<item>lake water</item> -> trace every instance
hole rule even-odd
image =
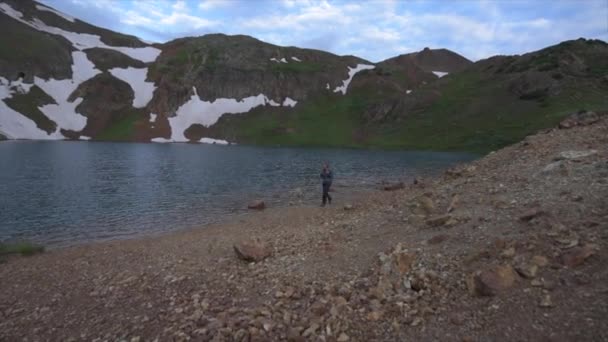
[[[335,205],[340,205],[340,200],[352,193],[379,186],[382,181],[410,180],[415,176],[436,174],[456,163],[475,159],[474,155],[459,153],[406,152],[339,149],[273,148],[242,146],[223,146],[196,144],[160,144],[10,141],[0,143],[0,241],[25,240],[52,246],[70,245],[88,241],[122,238],[201,226],[221,220],[227,216],[247,212],[246,205],[253,199],[263,199],[270,207],[285,206],[290,204],[319,205],[321,198],[319,174],[322,162],[327,160],[331,163],[335,179]]]

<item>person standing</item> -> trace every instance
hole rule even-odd
[[[325,163],[321,172],[320,177],[322,180],[322,187],[323,191],[322,200],[322,205],[320,206],[325,206],[325,205],[327,201],[330,205],[332,200],[332,199],[330,195],[329,196],[329,192],[333,179],[333,174],[328,164],[329,163]]]

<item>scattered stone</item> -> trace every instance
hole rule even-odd
[[[544,173],[549,173],[554,171],[559,168],[563,165],[563,162],[561,161],[556,161],[547,165],[543,168],[541,172]]]
[[[535,287],[539,287],[543,286],[543,282],[541,280],[537,279],[532,279],[530,285],[531,283],[531,286]]]
[[[575,150],[565,151],[561,152],[555,159],[556,160],[572,160],[584,158],[593,155],[597,154],[598,152],[597,150],[591,149],[593,150],[573,151]]]
[[[373,311],[369,313],[368,312],[367,319],[371,321],[376,321],[380,320],[382,316],[382,312],[378,311]]]
[[[410,271],[412,267],[412,265],[415,260],[415,254],[406,252],[405,251],[401,251],[399,252],[394,254],[394,258],[396,267],[400,275],[404,275]]]
[[[270,256],[272,252],[268,245],[264,243],[259,239],[255,238],[242,241],[234,245],[234,250],[238,257],[243,260],[251,262],[258,262]]]
[[[427,240],[427,243],[432,245],[441,243],[445,241],[449,238],[449,235],[443,234],[439,234]]]
[[[353,210],[354,208],[355,207],[351,204],[345,204],[344,206],[344,210],[349,211],[349,210]]]
[[[398,182],[400,183],[391,184],[384,186],[383,190],[384,189],[386,191],[393,191],[403,189],[405,188],[405,186],[403,182]]]
[[[265,209],[265,202],[260,200],[257,200],[250,203],[249,202],[248,208],[250,209],[257,210],[261,210]]]
[[[514,247],[509,247],[502,251],[501,256],[502,256],[506,258],[513,258],[516,252]]]
[[[516,280],[517,275],[511,266],[502,266],[501,265],[482,271],[476,272],[468,282],[468,286],[471,293],[481,296],[493,296],[513,286]]]
[[[572,268],[581,265],[588,258],[594,254],[593,248],[589,245],[584,245],[586,246],[578,247],[574,248],[567,252],[561,255],[561,260],[563,265]]]
[[[544,256],[538,255],[532,256],[531,263],[539,267],[543,267],[547,266],[549,262],[548,259]]]
[[[445,215],[437,216],[431,218],[426,221],[427,225],[434,227],[442,226],[447,224],[452,218],[452,216],[448,214]]]
[[[538,268],[538,266],[534,264],[529,264],[525,263],[519,265],[515,268],[518,274],[525,278],[530,279],[535,278],[537,274]]]
[[[548,308],[553,307],[553,303],[550,295],[549,294],[545,294],[542,298],[539,304],[540,307],[544,308]]]
[[[455,194],[452,198],[447,210],[447,213],[449,213],[456,209],[457,205],[458,206],[460,199],[459,195],[457,194]]]
[[[423,196],[419,198],[418,202],[420,207],[426,215],[428,215],[434,212],[435,208],[433,201],[427,196]]]
[[[572,128],[576,126],[583,126],[590,125],[599,121],[600,118],[598,114],[592,111],[582,111],[570,115],[565,119],[560,122],[558,126],[561,129],[568,129]]]
[[[520,214],[519,220],[524,221],[530,221],[535,218],[539,216],[543,215],[546,213],[544,211],[538,208],[534,208],[528,210],[521,215]]]
[[[345,342],[349,341],[350,338],[346,333],[342,332],[337,339],[337,342]]]

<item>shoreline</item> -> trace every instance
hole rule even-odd
[[[158,236],[108,242],[59,249],[30,257],[14,257],[0,265],[0,340],[96,340],[151,341],[155,340],[248,341],[491,340],[499,341],[547,339],[588,341],[608,339],[608,309],[600,299],[607,293],[608,271],[604,266],[608,252],[608,117],[592,125],[542,132],[506,148],[397,191],[373,191],[353,201],[353,210],[344,210],[343,203],[329,207],[300,206],[269,209],[208,226]],[[251,264],[237,258],[233,247],[246,239],[255,239],[271,252],[265,260]]]

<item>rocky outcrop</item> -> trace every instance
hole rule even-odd
[[[252,262],[258,262],[263,260],[271,255],[272,251],[268,245],[259,239],[249,239],[240,242],[234,245],[234,250],[238,257],[239,258],[245,261]]]

